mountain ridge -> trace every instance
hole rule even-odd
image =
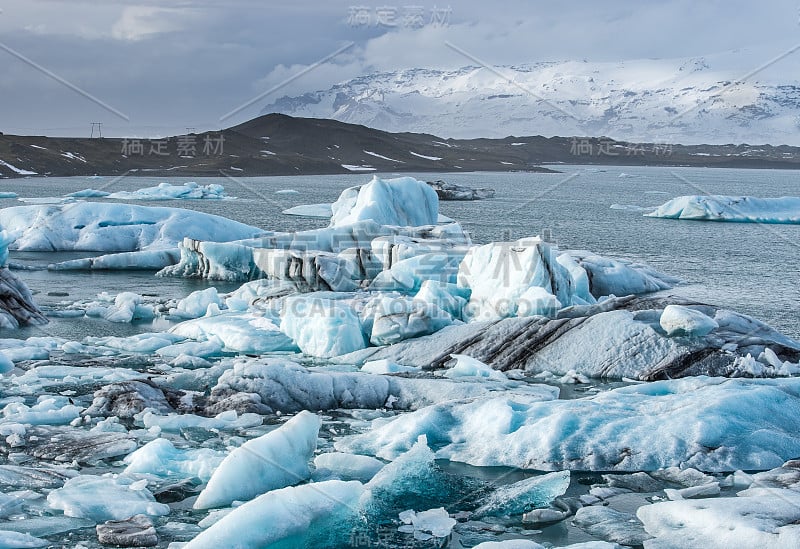
[[[252,176],[321,174],[497,171],[556,171],[559,164],[638,165],[800,169],[800,148],[791,146],[749,145],[668,145],[660,143],[629,143],[601,137],[571,137],[509,136],[499,139],[484,138],[463,140],[441,138],[433,134],[394,133],[328,119],[298,118],[280,114],[268,114],[220,131],[173,136],[160,139],[76,138],[0,135],[0,177],[107,175],[192,176]],[[194,146],[191,154],[186,153],[189,142]]]

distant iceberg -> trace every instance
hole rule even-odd
[[[88,251],[121,252],[175,248],[184,237],[215,241],[228,241],[258,236],[264,232],[257,228],[218,216],[184,209],[87,202],[74,202],[65,204],[20,206],[0,209],[0,226],[7,231],[19,233],[15,242],[8,245],[12,249],[23,251]]]
[[[800,224],[800,197],[760,198],[745,196],[703,195],[679,196],[660,206],[654,211],[644,215],[650,217],[692,220],[761,223],[772,224]]]
[[[195,182],[188,182],[182,185],[174,185],[167,183],[161,183],[157,186],[144,188],[133,191],[121,191],[105,195],[105,197],[110,199],[129,200],[187,200],[210,199],[225,199],[230,198],[225,194],[223,185],[217,184],[200,185]],[[82,195],[73,194],[69,196],[80,196]]]

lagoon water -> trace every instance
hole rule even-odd
[[[800,226],[665,220],[643,217],[643,211],[684,194],[724,194],[772,197],[798,194],[799,172],[714,169],[603,167],[557,165],[558,174],[504,173],[410,174],[420,179],[441,179],[466,186],[495,188],[495,199],[471,202],[442,202],[440,212],[462,223],[477,244],[543,234],[565,249],[586,249],[607,256],[641,262],[682,279],[684,283],[667,292],[726,307],[755,316],[795,338],[800,338],[798,307],[800,300]],[[327,220],[282,215],[282,210],[296,205],[335,201],[342,189],[369,181],[369,173],[338,176],[231,178],[74,177],[0,180],[0,191],[13,191],[23,198],[59,197],[88,187],[108,191],[133,190],[165,182],[179,184],[194,180],[201,184],[220,183],[235,200],[139,201],[135,204],[193,209],[224,216],[269,230],[291,231],[327,226]],[[77,252],[59,253],[11,252],[11,264],[30,287],[45,310],[58,310],[75,301],[92,300],[102,291],[112,295],[125,291],[176,299],[213,284],[223,293],[237,288],[235,283],[155,277],[150,271],[107,272],[47,271],[46,264],[91,255]],[[53,318],[50,325],[0,332],[0,337],[58,336],[79,341],[88,336],[125,335],[166,329],[166,320],[121,325],[94,318]],[[500,468],[484,468],[441,462],[447,472],[502,483],[521,479],[524,473]],[[175,533],[159,523],[162,548],[172,541],[186,541],[200,529],[194,525],[203,516],[178,506],[165,521],[185,522],[186,531]],[[545,528],[536,540],[562,544],[596,539],[563,521]],[[594,382],[590,385],[561,386],[561,398],[576,398],[618,386],[624,382]],[[321,436],[330,444],[331,434],[349,431],[348,414],[330,413]],[[190,430],[181,434],[181,444],[208,445],[219,450],[225,448],[226,437],[210,440]],[[585,495],[588,481],[598,481],[597,474],[575,476],[567,495]],[[76,532],[74,540],[97,548],[93,527]],[[0,199],[0,208],[21,205],[16,199]],[[403,542],[410,546],[391,526],[392,542]],[[468,546],[480,540],[478,535],[460,539]],[[118,464],[96,473],[120,470]],[[298,193],[275,193],[292,188]],[[115,358],[106,358],[102,364],[112,364]],[[91,392],[81,397],[91,400]]]
[[[479,202],[441,202],[440,212],[461,222],[477,243],[547,234],[564,249],[586,249],[604,255],[641,262],[682,279],[685,283],[669,292],[755,316],[795,338],[800,337],[800,226],[685,221],[645,218],[640,208],[654,207],[676,196],[691,194],[751,195],[761,197],[797,196],[800,192],[800,174],[796,171],[643,167],[607,167],[558,165],[556,174],[522,173],[491,173],[409,174],[421,179],[440,179],[469,186],[495,188],[496,198]],[[369,181],[370,174],[316,176],[183,178],[179,177],[111,177],[31,178],[0,181],[0,191],[14,191],[21,197],[58,197],[87,187],[109,191],[133,190],[167,181],[175,185],[194,180],[202,184],[221,183],[236,200],[136,201],[136,204],[188,208],[216,214],[271,230],[291,231],[325,226],[327,221],[283,215],[281,211],[294,205],[335,201],[342,189]],[[151,272],[102,273],[56,272],[41,270],[22,273],[22,277],[37,294],[38,301],[47,308],[58,307],[58,302],[92,298],[99,292],[115,293],[125,290],[178,298],[213,282],[155,278]],[[86,335],[119,335],[153,328],[141,325],[121,326],[85,319],[57,321],[45,328],[54,335],[79,339]],[[40,267],[57,260],[86,256],[91,254],[12,253],[11,262]],[[15,199],[2,199],[0,208],[23,204]],[[228,291],[236,285],[215,284],[220,291]],[[276,190],[295,189],[297,194],[276,194]],[[53,292],[66,292],[70,296],[47,296]],[[19,334],[26,336],[39,329],[28,329]]]

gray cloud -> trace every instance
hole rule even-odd
[[[519,1],[492,3],[472,1],[451,3],[446,21],[429,24],[436,3],[414,2],[423,7],[423,28],[410,28],[401,24],[407,2],[398,3],[395,28],[352,20],[353,6],[364,6],[374,19],[376,7],[393,4],[332,1],[286,3],[240,0],[226,2],[149,0],[83,1],[8,0],[0,6],[0,41],[131,117],[128,123],[5,52],[0,50],[0,131],[17,133],[63,135],[88,135],[90,121],[104,121],[107,135],[162,135],[185,131],[185,127],[216,128],[248,119],[278,96],[325,88],[336,82],[378,70],[414,67],[452,68],[472,63],[444,45],[446,39],[489,63],[508,65],[562,59],[615,60],[654,57],[682,57],[750,47],[774,56],[800,40],[798,4],[793,0],[776,0],[767,8],[750,2],[710,0],[702,3],[680,0],[631,2],[618,0],[554,3]],[[351,41],[351,49],[222,124],[218,118]],[[742,74],[768,58],[759,53],[741,57]]]

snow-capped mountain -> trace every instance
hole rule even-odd
[[[305,117],[329,118],[390,131],[420,132],[455,138],[502,137],[513,135],[608,136],[616,139],[642,142],[703,143],[760,143],[800,145],[800,81],[795,70],[800,51],[768,64],[771,57],[740,51],[711,56],[679,59],[637,60],[608,63],[570,61],[490,68],[470,66],[454,70],[413,69],[370,74],[337,84],[328,89],[278,99],[263,110]]]

